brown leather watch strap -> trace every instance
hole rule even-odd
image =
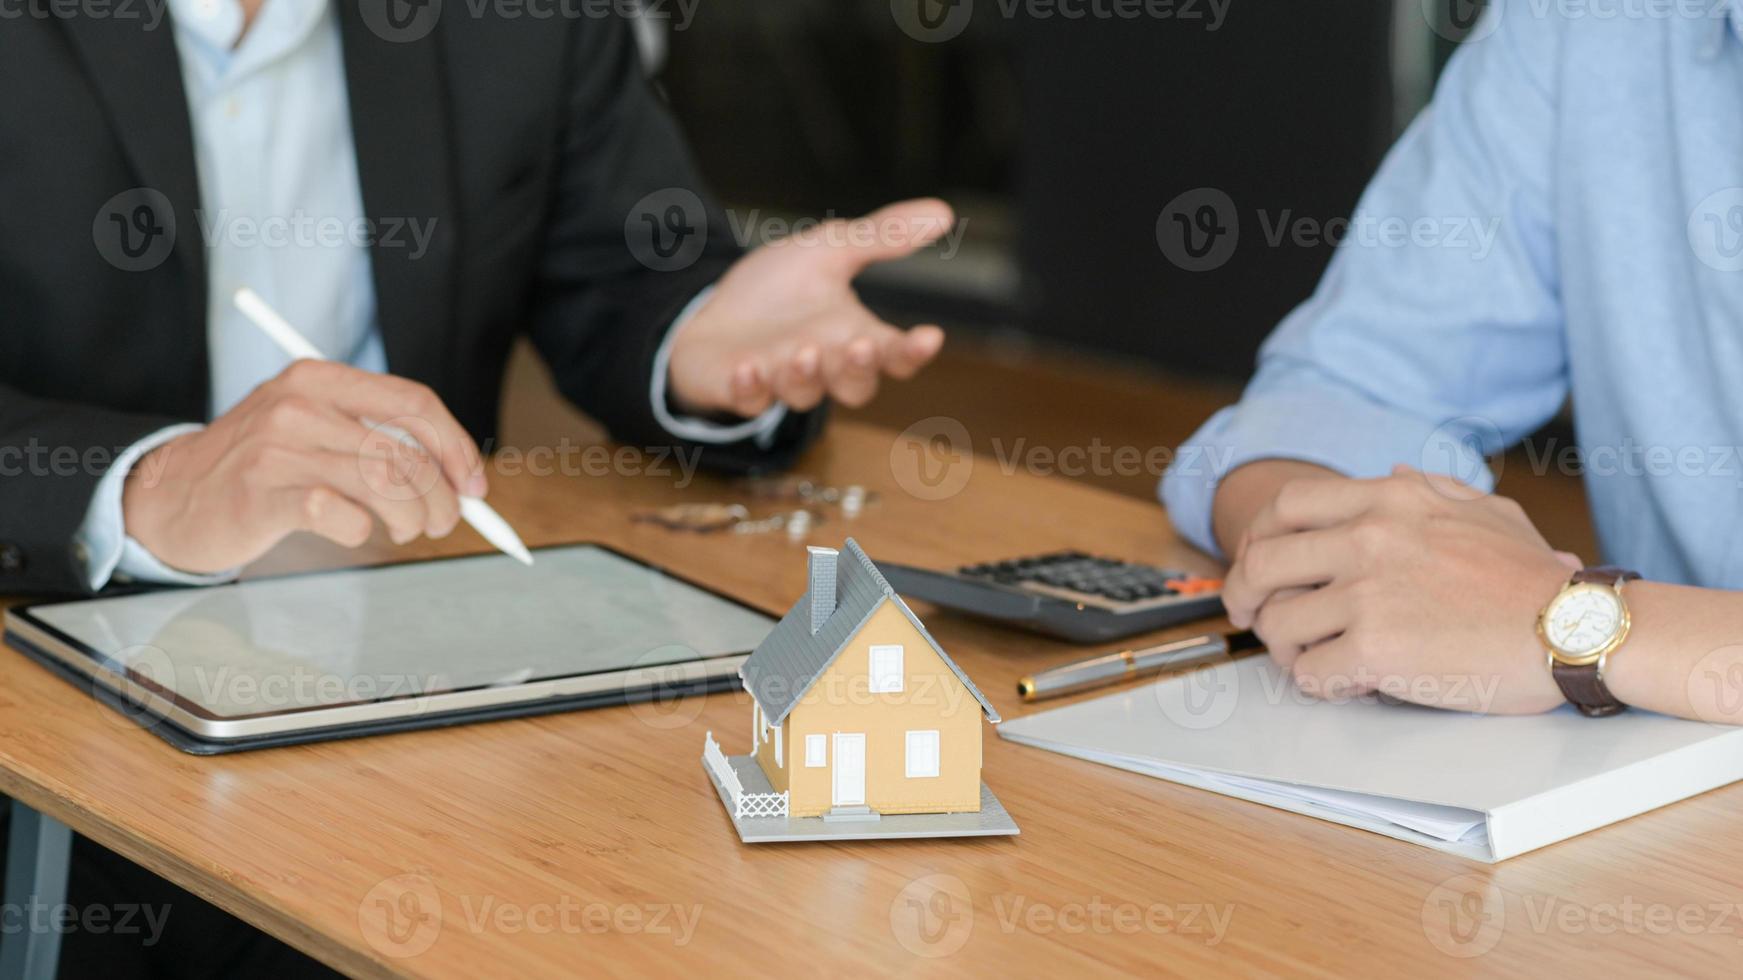
[[[1626,581],[1637,580],[1641,578],[1640,574],[1615,566],[1593,566],[1576,571],[1570,580],[1570,584],[1593,583],[1615,587]]]
[[[1555,662],[1551,668],[1551,673],[1566,698],[1583,714],[1589,717],[1604,717],[1624,711],[1626,706],[1612,694],[1604,684],[1596,663],[1576,666]]]
[[[1551,673],[1566,698],[1583,714],[1589,717],[1604,717],[1624,711],[1627,706],[1614,696],[1603,682],[1599,664],[1571,665],[1551,660]],[[1570,584],[1591,583],[1619,587],[1622,583],[1641,578],[1639,574],[1614,566],[1595,566],[1580,570],[1571,577]]]

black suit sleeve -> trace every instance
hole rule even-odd
[[[726,217],[704,188],[674,119],[646,81],[630,32],[621,20],[614,18],[579,24],[570,55],[568,125],[563,134],[545,240],[540,256],[531,335],[564,394],[628,445],[699,447],[703,464],[734,471],[784,467],[820,430],[824,412],[790,413],[767,451],[749,443],[697,446],[668,434],[654,416],[649,392],[655,355],[669,327],[693,297],[719,278],[740,253]]]
[[[6,385],[0,385],[0,488],[0,593],[44,592],[81,593],[89,592],[85,557],[76,553],[74,537],[84,520],[97,484],[123,450],[155,431],[186,420],[133,413],[33,397]]]

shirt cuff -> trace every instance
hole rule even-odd
[[[777,403],[754,418],[735,423],[722,423],[686,416],[675,415],[668,406],[667,391],[671,347],[678,333],[710,297],[714,289],[711,285],[691,300],[674,320],[655,356],[651,389],[652,408],[656,419],[665,431],[675,437],[697,443],[726,444],[753,439],[758,447],[765,449],[772,445],[776,430],[787,415],[787,406]]]
[[[198,424],[186,423],[167,427],[150,434],[127,448],[99,481],[83,522],[75,534],[75,547],[84,558],[88,585],[94,593],[115,579],[168,584],[199,585],[219,584],[235,578],[239,570],[210,574],[196,574],[179,571],[164,564],[125,532],[123,502],[125,480],[134,465],[148,452],[181,435],[204,428]]]
[[[1500,436],[1479,419],[1458,419],[1438,424],[1376,403],[1357,392],[1316,388],[1253,394],[1213,415],[1177,452],[1161,483],[1160,496],[1176,531],[1193,544],[1216,557],[1224,557],[1213,533],[1214,496],[1222,478],[1242,465],[1264,459],[1286,459],[1316,464],[1353,478],[1385,477],[1400,462],[1427,472],[1447,474],[1487,494],[1495,482],[1485,455],[1501,450]]]

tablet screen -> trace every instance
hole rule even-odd
[[[599,546],[579,545],[540,549],[531,568],[499,553],[34,606],[29,614],[111,664],[124,665],[135,679],[178,696],[185,707],[211,717],[232,718],[631,669],[750,652],[775,624],[761,613]]]

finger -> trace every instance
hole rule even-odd
[[[754,417],[767,410],[773,402],[774,394],[767,377],[768,372],[760,360],[748,359],[733,367],[728,380],[728,397],[727,402],[735,413],[744,417]]]
[[[335,406],[338,410],[371,424],[391,426],[407,431],[439,461],[444,475],[457,491],[482,498],[488,490],[481,454],[473,440],[429,387],[408,379],[365,371],[342,364],[302,360],[294,363],[276,378],[286,389]]]
[[[425,502],[426,523],[421,532],[437,539],[450,533],[459,520],[458,497],[446,479],[427,479],[441,474],[424,472],[437,464],[420,442],[409,444],[383,432],[380,428],[373,429],[329,404],[298,394],[288,394],[260,408],[249,417],[252,433],[290,448],[392,460],[399,485],[421,482],[428,486]],[[376,487],[377,492],[392,493],[399,492]]]
[[[347,548],[359,547],[369,538],[374,522],[368,510],[325,486],[309,487],[285,487],[274,492],[274,502],[285,524],[296,529],[311,532]]]
[[[430,523],[427,501],[437,487],[446,486],[446,481],[432,471],[425,456],[409,453],[400,457],[345,457],[339,454],[321,454],[308,475],[310,483],[321,482],[375,513],[382,521],[394,544],[404,544],[423,534]]]
[[[1329,527],[1349,521],[1368,512],[1378,504],[1386,480],[1296,479],[1284,484],[1273,499],[1249,524],[1248,536],[1254,540]]]
[[[1353,613],[1346,586],[1333,585],[1314,589],[1288,589],[1277,592],[1262,605],[1255,617],[1253,630],[1265,642],[1268,652],[1279,665],[1288,668],[1309,647],[1342,633],[1351,623]]]
[[[816,346],[808,344],[798,349],[784,366],[779,369],[774,386],[776,396],[794,410],[805,411],[815,407],[821,400],[824,389],[820,351]]]
[[[905,257],[941,238],[948,232],[955,219],[952,209],[942,200],[929,198],[909,200],[890,204],[862,218],[832,224],[824,229],[824,242],[838,262],[841,272],[850,278],[869,265]]]
[[[1313,587],[1327,583],[1347,566],[1349,545],[1346,533],[1341,529],[1307,531],[1248,542],[1242,557],[1231,569],[1224,582],[1222,596],[1230,621],[1238,628],[1245,629],[1252,625],[1258,610],[1273,594],[1283,589]]]
[[[340,411],[330,403],[300,394],[286,393],[260,403],[247,414],[245,431],[251,436],[292,449],[383,456],[397,449],[393,443],[352,416]]]
[[[428,490],[422,498],[425,510],[425,522],[421,533],[435,539],[446,538],[455,528],[461,520],[460,500],[461,496],[446,479],[432,481]]]
[[[876,391],[879,383],[878,360],[878,343],[868,330],[832,349],[824,362],[825,387],[830,397],[849,407],[858,407],[868,403]]]
[[[1556,559],[1559,561],[1571,571],[1579,571],[1585,567],[1585,563],[1578,555],[1571,552],[1563,551],[1554,551]]]
[[[417,497],[423,505],[424,524],[411,536],[448,537],[460,520],[460,496],[448,481],[439,464],[417,439],[405,439],[385,425],[364,430],[363,452],[357,453],[357,471],[363,475],[364,484],[378,497],[389,502]],[[345,445],[332,451],[344,455]],[[396,544],[405,544],[396,534]]]
[[[1350,699],[1374,692],[1402,701],[1453,710],[1487,713],[1495,710],[1496,675],[1469,672],[1479,668],[1468,662],[1443,674],[1426,662],[1380,660],[1392,649],[1383,641],[1376,641],[1371,630],[1364,635],[1362,624],[1356,624],[1340,636],[1309,647],[1293,664],[1290,670],[1299,690],[1322,699]]]
[[[395,458],[328,452],[293,453],[281,467],[280,483],[287,486],[326,487],[373,513],[382,521],[394,543],[403,544],[422,534],[431,522],[426,499],[447,486],[440,471],[423,455],[424,465],[419,467],[419,458],[408,452],[406,456]]]
[[[1375,678],[1365,666],[1353,638],[1347,632],[1342,636],[1319,643],[1304,651],[1294,662],[1290,669],[1297,687],[1305,693],[1323,699],[1355,697],[1372,691]]]
[[[920,325],[905,331],[897,331],[892,335],[881,338],[880,359],[883,371],[890,376],[899,380],[911,378],[923,367],[935,358],[943,346],[945,335],[939,327],[932,325]]]

